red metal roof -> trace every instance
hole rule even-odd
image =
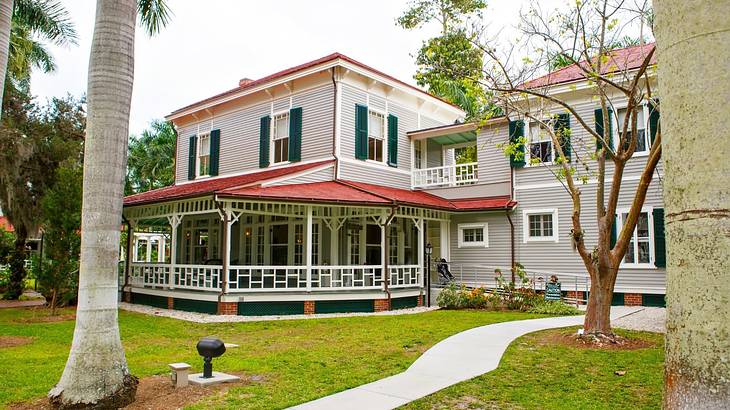
[[[336,203],[392,206],[401,204],[427,208],[432,208],[450,211],[465,211],[511,209],[517,204],[508,197],[502,197],[477,198],[466,200],[449,200],[421,191],[415,191],[351,181],[338,180],[333,181],[265,187],[260,186],[228,189],[217,192],[218,197],[260,199],[325,203]]]
[[[634,46],[625,48],[610,50],[608,63],[603,65],[602,70],[602,74],[639,68],[647,54],[656,46],[653,42],[642,46]],[[586,79],[584,72],[578,65],[573,64],[527,82],[523,84],[523,88],[533,88],[564,83]],[[654,53],[650,61],[650,65],[656,64],[656,53]],[[585,67],[588,63],[582,60],[581,64]]]
[[[384,77],[399,84],[417,91],[425,95],[429,96],[461,110],[460,107],[410,84],[404,82],[340,53],[336,52],[331,54],[309,62],[283,70],[256,80],[246,82],[241,86],[232,89],[178,109],[169,114],[169,116],[175,115],[189,109],[244,90],[249,89],[303,70],[338,59],[340,59]]]
[[[0,214],[0,229],[4,230],[7,232],[14,232],[14,228],[13,227],[8,220],[6,216],[1,216]]]
[[[128,206],[186,198],[214,194],[215,192],[231,188],[259,184],[268,180],[303,171],[327,164],[331,164],[335,160],[328,160],[314,163],[296,165],[279,168],[271,169],[259,172],[236,176],[197,180],[189,183],[179,184],[133,195],[124,198],[124,205]]]

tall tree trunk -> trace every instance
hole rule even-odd
[[[666,233],[668,253],[667,278],[667,325],[665,371],[665,409],[727,409],[730,405],[730,163],[730,80],[727,64],[730,59],[730,0],[664,0],[655,2],[659,76],[661,84],[662,135],[665,142],[665,189]]]
[[[613,335],[610,320],[610,314],[613,291],[614,289],[615,279],[610,279],[616,277],[608,273],[599,271],[596,275],[595,280],[591,280],[590,292],[589,294],[586,313],[584,321],[584,329],[586,334],[601,335]]]
[[[3,102],[4,85],[7,69],[7,65],[9,53],[9,45],[11,28],[11,24],[14,5],[14,0],[4,0],[0,2],[0,104]]]
[[[26,276],[25,263],[27,256],[26,242],[27,238],[27,233],[20,227],[15,230],[15,236],[14,249],[10,261],[10,279],[7,294],[8,299],[17,300],[22,294],[24,290],[24,281]]]
[[[133,401],[136,390],[137,381],[129,372],[120,338],[118,323],[118,285],[117,264],[119,253],[121,218],[128,135],[130,106],[133,82],[136,0],[97,0],[95,26],[89,64],[87,133],[85,143],[79,293],[76,324],[70,354],[61,379],[48,395],[52,404],[61,408],[89,404],[105,408],[118,408]]]

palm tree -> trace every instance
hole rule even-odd
[[[129,372],[119,334],[117,305],[118,289],[117,268],[129,123],[129,116],[134,74],[135,19],[138,13],[143,26],[153,35],[169,21],[169,10],[163,0],[97,0],[96,17],[88,70],[88,111],[84,161],[81,244],[78,305],[75,329],[70,354],[60,381],[48,394],[52,405],[62,408],[85,406],[100,408],[119,408],[133,401],[138,381]]]
[[[9,44],[10,38],[11,24],[13,5],[13,0],[0,2],[0,102],[2,100],[4,89],[5,75],[8,59]]]
[[[174,153],[176,142],[176,133],[171,122],[158,120],[152,122],[149,129],[144,130],[140,136],[131,138],[128,154],[127,177],[125,187],[125,195],[147,191],[171,185],[174,180]]]
[[[730,0],[705,1],[664,0],[655,2],[659,78],[661,82],[661,125],[665,140],[665,200],[667,251],[667,319],[664,409],[727,409],[730,404],[730,271],[730,190],[730,129],[728,125],[730,93],[726,62],[730,59],[730,19]]]

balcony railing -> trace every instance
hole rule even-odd
[[[474,184],[478,181],[478,163],[474,162],[470,163],[458,164],[422,169],[414,169],[412,173],[412,184],[413,188],[423,188],[450,187]]]
[[[352,290],[379,290],[383,288],[383,265],[311,266],[311,283],[307,279],[307,266],[232,266],[228,269],[228,293],[279,291],[304,291],[309,289],[313,291]],[[130,285],[137,287],[172,289],[176,288],[193,290],[220,291],[222,266],[218,265],[192,265],[153,263],[135,263],[130,264]],[[422,269],[417,265],[390,265],[388,269],[390,276],[390,288],[420,287]]]

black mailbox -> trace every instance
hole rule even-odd
[[[226,350],[225,345],[221,340],[213,338],[203,338],[198,342],[196,347],[198,352],[204,359],[203,378],[212,378],[212,358],[221,356]]]

